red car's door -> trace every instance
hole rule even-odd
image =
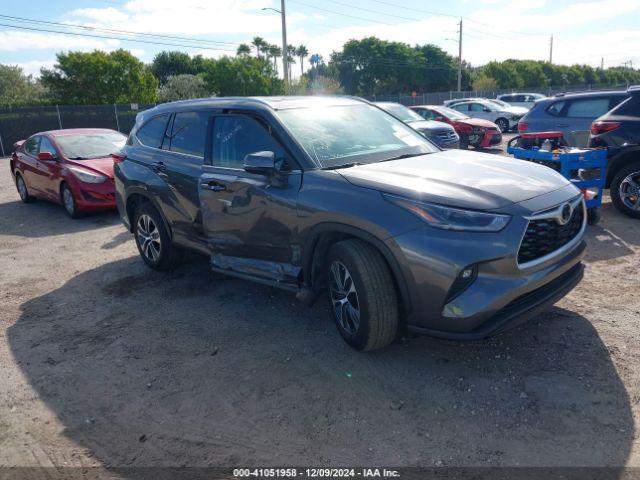
[[[56,158],[52,160],[37,160],[36,164],[38,188],[41,192],[49,198],[55,201],[59,201],[59,193],[60,174],[61,164],[60,166],[61,157],[58,151],[51,141],[45,136],[41,136],[38,153],[49,152]]]

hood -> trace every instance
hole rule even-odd
[[[429,120],[424,120],[420,121],[413,121],[408,124],[415,130],[426,132],[448,130],[452,130],[452,127],[446,123],[437,121]]]
[[[456,120],[456,123],[466,124],[467,125],[479,127],[490,128],[498,129],[497,125],[491,121],[479,118],[474,118],[470,117],[463,120]]]
[[[110,156],[107,157],[103,157],[91,159],[83,160],[67,160],[68,164],[84,168],[90,170],[92,170],[109,178],[114,178],[114,167],[113,158]]]
[[[340,174],[352,184],[418,200],[477,210],[494,210],[539,196],[564,187],[569,184],[568,180],[549,168],[530,162],[488,154],[456,150],[449,150],[440,152],[403,159],[357,166],[339,170]]]

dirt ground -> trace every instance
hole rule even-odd
[[[384,350],[366,354],[353,352],[338,336],[325,300],[310,308],[298,304],[290,293],[210,273],[205,259],[195,257],[171,274],[154,273],[140,261],[132,238],[113,213],[97,214],[75,221],[67,218],[61,207],[41,202],[21,204],[6,165],[0,174],[0,466],[264,466],[301,465],[486,466],[640,466],[640,446],[637,433],[640,405],[640,222],[622,216],[607,201],[600,226],[589,228],[585,280],[551,311],[510,332],[486,341],[461,343],[422,337],[405,338]]]

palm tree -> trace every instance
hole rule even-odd
[[[296,55],[300,58],[301,66],[301,75],[305,74],[304,73],[304,58],[308,56],[309,52],[305,45],[300,45],[296,50]]]
[[[287,63],[289,67],[288,70],[289,82],[291,82],[292,76],[292,70],[291,65],[296,63],[295,56],[297,55],[297,51],[296,47],[292,45],[288,45],[287,48]]]
[[[274,59],[273,60],[274,69],[277,75],[278,72],[277,61],[278,58],[282,57],[282,52],[281,48],[276,45],[270,45],[268,51],[269,56]]]
[[[250,54],[251,52],[251,47],[245,43],[243,43],[238,46],[236,54],[240,56],[245,56]]]
[[[261,37],[258,36],[254,37],[251,43],[256,49],[256,55],[259,57],[262,50],[266,44],[265,40]]]

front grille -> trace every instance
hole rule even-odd
[[[454,140],[456,135],[454,131],[448,130],[444,130],[442,131],[438,131],[434,134],[440,139],[445,140]]]
[[[575,208],[569,221],[561,226],[555,218],[534,219],[529,222],[518,253],[518,263],[521,264],[535,260],[553,252],[564,246],[577,236],[582,228],[584,217],[584,213],[581,201]]]

